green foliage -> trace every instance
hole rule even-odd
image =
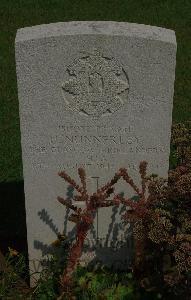
[[[16,250],[10,249],[10,252],[6,255],[5,260],[5,268],[1,271],[0,276],[0,299],[7,300],[5,299],[15,300],[19,299],[34,300],[50,300],[57,299],[59,292],[59,276],[63,271],[66,265],[66,261],[68,254],[69,242],[66,238],[60,241],[59,239],[53,243],[52,254],[49,255],[43,260],[41,262],[44,267],[40,274],[40,277],[35,287],[30,289],[27,285],[23,285],[21,278],[26,274],[27,268],[25,261],[25,257],[21,254],[19,254]]]
[[[57,295],[58,296],[55,291],[55,283],[54,285],[55,280],[54,276],[49,274],[46,275],[48,276],[42,276],[42,274],[41,273],[41,277],[34,292],[33,293],[33,298],[37,300],[51,300],[56,299]]]
[[[60,275],[63,271],[66,266],[66,263],[69,252],[69,248],[70,244],[69,240],[64,236],[60,234],[58,234],[58,239],[52,243],[53,248],[52,249],[52,254],[48,255],[44,260],[42,260],[43,269],[40,274],[40,277],[34,291],[33,292],[33,298],[39,300],[48,300],[55,299],[58,297],[59,293],[59,277]]]
[[[77,299],[92,299],[96,300],[107,299],[109,300],[114,299],[127,299],[138,299],[138,291],[136,291],[135,283],[133,277],[131,273],[114,273],[110,271],[106,268],[99,269],[88,273],[86,268],[80,267],[78,266],[74,275],[76,288],[74,289],[74,293],[77,297]]]
[[[21,254],[14,250],[9,248],[9,251],[5,258],[5,265],[0,272],[0,299],[23,299],[23,289],[26,288],[22,286],[21,277],[23,277],[26,271],[26,268],[25,257]]]

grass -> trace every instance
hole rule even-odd
[[[176,74],[173,117],[174,122],[184,121],[190,119],[191,115],[191,42],[190,38],[191,34],[191,0],[83,0],[9,0],[0,0],[0,131],[1,135],[0,142],[0,182],[18,181],[23,179],[20,137],[18,104],[14,52],[14,39],[18,28],[46,23],[77,20],[105,20],[122,21],[146,24],[163,27],[175,30],[178,44]]]

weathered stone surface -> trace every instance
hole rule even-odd
[[[56,232],[64,230],[69,233],[74,226],[67,221],[68,212],[56,199],[58,195],[66,197],[67,184],[57,175],[58,171],[66,170],[71,177],[78,180],[77,167],[84,166],[87,172],[89,190],[94,191],[105,182],[121,167],[127,167],[131,175],[139,185],[138,165],[141,160],[147,160],[149,165],[148,171],[166,177],[169,163],[171,118],[173,103],[173,90],[175,74],[176,41],[174,31],[150,26],[126,23],[108,22],[69,22],[36,26],[18,30],[15,43],[18,87],[23,165],[26,205],[29,257],[31,261],[30,266],[34,270],[34,264],[32,260],[40,258],[42,254],[46,254],[47,247],[56,237]],[[92,232],[89,236],[89,243],[95,244],[95,237],[102,238],[102,246],[106,240],[110,241],[117,236],[123,239],[125,233],[120,221],[122,209],[103,208],[99,210]],[[132,190],[121,182],[118,186],[117,192],[124,192],[132,197]],[[99,255],[108,257],[108,248]],[[69,198],[72,191],[68,191]]]

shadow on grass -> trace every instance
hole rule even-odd
[[[20,253],[24,254],[27,269],[25,274],[23,275],[29,284],[28,261],[28,251],[27,242],[26,219],[25,206],[24,189],[24,185],[23,180],[19,182],[0,183],[0,249],[4,255],[8,253],[8,247],[15,249]]]
[[[18,252],[27,253],[27,243],[26,220],[25,206],[24,191],[24,185],[23,181],[19,182],[0,183],[0,248],[4,254],[6,253],[9,247],[15,248]]]

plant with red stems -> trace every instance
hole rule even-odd
[[[120,178],[120,174],[118,173],[115,174],[111,181],[106,184],[91,195],[88,194],[86,187],[86,177],[85,170],[79,167],[78,172],[81,182],[81,187],[67,174],[63,171],[58,174],[61,177],[73,187],[79,194],[79,195],[74,196],[74,201],[84,201],[85,205],[85,209],[77,208],[76,206],[69,203],[64,199],[60,197],[57,197],[58,201],[75,212],[70,215],[69,220],[76,223],[76,241],[71,247],[66,268],[65,267],[64,273],[60,276],[60,280],[61,286],[63,291],[69,288],[72,283],[72,274],[75,268],[82,253],[85,238],[93,223],[95,217],[95,213],[98,208],[102,207],[106,207],[117,204],[117,198],[115,195],[112,201],[107,199],[114,191],[114,186]]]

